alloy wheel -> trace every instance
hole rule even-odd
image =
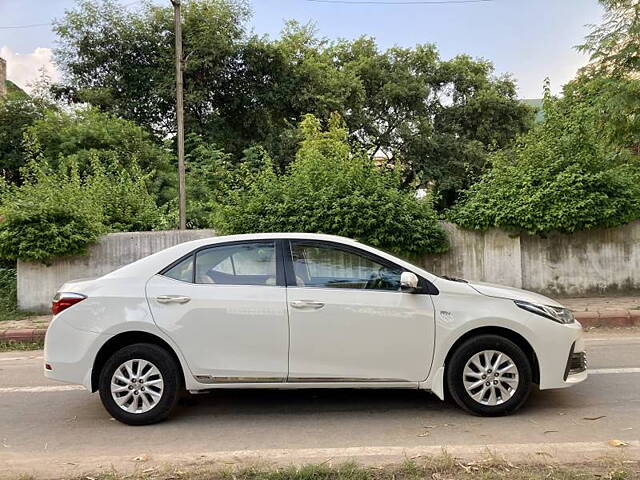
[[[131,359],[121,364],[115,371],[111,379],[110,388],[112,397],[116,404],[126,412],[139,414],[148,412],[156,406],[162,397],[164,386],[164,381],[159,369],[150,361],[142,359]]]
[[[519,374],[517,366],[509,356],[502,352],[495,350],[483,350],[472,356],[467,362],[463,370],[463,383],[466,391],[471,398],[482,405],[493,406],[502,404],[511,398],[518,389],[519,381]]]

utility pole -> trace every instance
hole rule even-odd
[[[182,43],[181,0],[170,0],[174,8],[175,38],[176,64],[176,101],[177,135],[178,166],[179,182],[178,188],[179,196],[179,226],[180,230],[186,230],[186,200],[184,146],[183,86],[183,66]]]

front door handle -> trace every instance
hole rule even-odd
[[[319,309],[323,308],[325,304],[321,302],[316,301],[304,300],[296,300],[298,301],[293,301],[289,304],[294,308],[299,309]]]
[[[158,303],[166,304],[173,303],[183,304],[188,302],[192,299],[187,296],[173,295],[161,295],[155,298]]]

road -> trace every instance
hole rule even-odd
[[[535,391],[521,413],[505,418],[480,418],[471,416],[425,392],[401,390],[229,391],[191,397],[181,404],[172,419],[164,423],[146,427],[127,427],[111,419],[103,408],[97,395],[69,386],[46,380],[42,374],[42,352],[8,352],[0,354],[0,466],[0,476],[26,472],[38,474],[55,472],[72,473],[115,465],[124,468],[139,463],[196,460],[200,458],[242,458],[241,450],[269,458],[330,458],[434,452],[446,445],[455,452],[480,451],[488,445],[500,451],[544,455],[583,454],[582,458],[624,451],[626,458],[640,458],[640,334],[637,330],[629,333],[588,333],[587,340],[590,375],[587,381],[570,389],[551,391]],[[630,443],[627,447],[615,448],[606,444],[611,438]]]

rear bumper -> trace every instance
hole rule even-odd
[[[55,317],[49,327],[45,338],[44,361],[45,366],[44,371],[45,377],[58,381],[82,385],[89,390],[91,389],[91,372],[94,359],[100,347],[108,337],[99,334],[78,329],[71,326],[61,317]]]

